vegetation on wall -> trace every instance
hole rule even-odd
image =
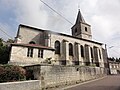
[[[17,81],[26,80],[26,75],[25,77],[26,73],[25,69],[21,68],[23,67],[9,65],[0,65],[0,83],[3,82],[10,82]]]

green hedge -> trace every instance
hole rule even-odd
[[[27,79],[26,78],[25,74],[26,74],[25,68],[24,70],[22,67],[9,65],[0,65],[0,82],[8,82],[19,81]]]

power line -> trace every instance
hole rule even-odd
[[[110,46],[109,48],[108,46],[108,50],[111,50],[112,49],[112,51],[118,55],[120,55],[117,51],[111,48],[115,47],[114,46]]]
[[[48,5],[48,4],[41,0],[40,1],[53,11],[65,20],[72,25],[74,24],[71,22],[66,18],[59,13],[54,9]]]
[[[8,34],[0,27],[0,31],[1,31],[8,37],[12,39],[14,38]]]
[[[118,55],[120,55],[116,50],[112,50]]]

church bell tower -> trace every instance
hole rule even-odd
[[[72,36],[84,39],[91,40],[92,40],[91,30],[91,26],[85,22],[85,21],[82,15],[80,10],[79,9],[78,13],[75,25],[71,28],[72,30]]]

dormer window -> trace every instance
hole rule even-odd
[[[87,27],[85,27],[85,31],[87,32]]]

